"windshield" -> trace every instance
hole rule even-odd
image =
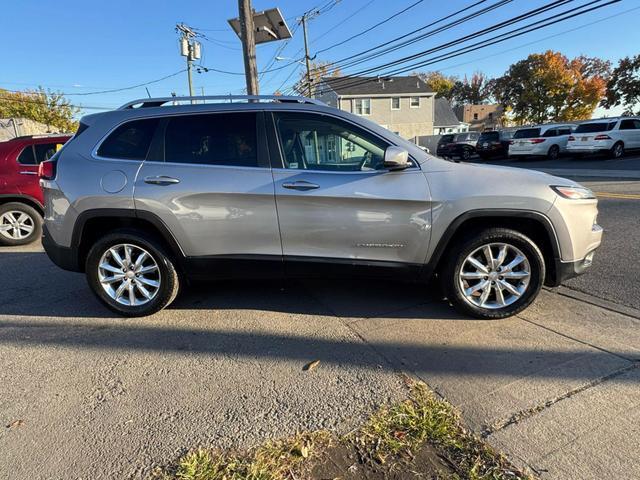
[[[589,133],[605,131],[610,130],[615,125],[615,121],[610,124],[603,122],[601,123],[588,123],[579,125],[573,133]]]
[[[514,139],[527,138],[531,138],[538,137],[540,134],[540,128],[529,128],[525,129],[521,129],[516,131],[513,137]]]
[[[499,139],[499,132],[493,131],[491,132],[484,132],[480,135],[479,140],[480,141],[498,141]]]
[[[454,137],[454,135],[450,134],[446,135],[443,135],[440,139],[438,143],[447,143],[452,141]]]

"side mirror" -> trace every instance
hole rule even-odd
[[[385,150],[384,157],[384,167],[390,170],[400,170],[408,168],[410,166],[408,158],[408,151],[400,147],[396,146],[390,146]]]

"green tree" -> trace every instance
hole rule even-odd
[[[412,73],[423,80],[436,94],[436,98],[445,98],[451,102],[453,95],[453,89],[458,79],[456,76],[446,76],[439,72],[435,71],[429,72],[418,72]]]
[[[533,54],[511,66],[505,74],[490,84],[493,95],[516,124],[531,123],[543,123],[549,121],[566,121],[590,118],[605,92],[606,80],[606,62],[581,56],[571,61],[559,52],[548,51],[541,54]]]
[[[626,114],[632,114],[635,107],[640,115],[640,54],[633,57],[626,57],[620,60],[609,79],[607,83],[605,97],[602,101],[602,106],[609,108],[616,106],[624,106]]]
[[[37,90],[29,90],[22,92],[12,92],[0,89],[0,118],[26,118],[43,123],[49,127],[64,132],[74,132],[77,128],[77,123],[73,117],[79,112],[78,108],[73,106],[62,94],[45,90],[40,86]]]

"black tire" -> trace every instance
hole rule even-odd
[[[101,238],[92,246],[86,259],[85,272],[89,286],[98,299],[109,309],[121,315],[129,317],[137,317],[150,315],[163,309],[173,302],[179,291],[180,283],[179,276],[172,260],[165,250],[155,239],[144,232],[136,230],[117,230]],[[98,265],[102,257],[110,248],[120,244],[130,244],[145,250],[152,258],[158,266],[160,284],[154,297],[142,305],[126,305],[118,302],[112,298],[102,286],[98,274]]]
[[[625,153],[624,144],[621,142],[616,142],[613,146],[609,152],[608,157],[612,159],[618,159],[623,157]]]
[[[19,212],[30,217],[27,224],[33,227],[32,231],[24,238],[14,239],[0,233],[0,245],[9,246],[16,246],[28,244],[33,242],[42,237],[42,216],[38,211],[29,205],[19,202],[11,202],[0,205],[0,220],[7,212]]]
[[[514,230],[502,228],[490,228],[478,231],[452,246],[442,270],[442,287],[447,298],[454,307],[462,313],[473,317],[485,319],[499,319],[515,315],[529,306],[538,295],[545,278],[545,266],[543,257],[540,250],[533,241],[526,236]],[[521,252],[529,262],[530,270],[530,276],[528,285],[520,297],[510,304],[500,308],[482,308],[467,301],[462,290],[463,286],[458,276],[467,257],[479,248],[492,243],[501,243],[513,246]]]
[[[467,161],[471,158],[472,152],[473,151],[469,148],[466,147],[462,148],[461,156],[462,161]]]
[[[560,150],[558,146],[556,145],[552,145],[549,149],[547,154],[547,158],[550,160],[556,160],[558,159],[560,154]]]

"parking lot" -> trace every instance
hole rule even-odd
[[[193,446],[244,447],[301,430],[328,428],[348,432],[379,405],[404,395],[399,372],[419,377],[460,409],[467,424],[521,466],[530,468],[544,478],[640,478],[640,398],[637,394],[640,380],[640,281],[636,272],[640,256],[640,175],[639,157],[613,161],[595,160],[506,163],[552,171],[569,170],[600,195],[600,221],[606,233],[590,274],[570,281],[558,289],[544,291],[538,301],[524,313],[506,320],[484,321],[463,318],[424,286],[393,283],[336,281],[206,284],[187,290],[171,308],[146,319],[115,318],[94,299],[82,275],[64,272],[52,264],[38,245],[0,249],[0,404],[3,426],[0,436],[0,474],[17,478],[144,478],[155,465],[167,463]],[[320,359],[318,368],[304,372],[303,365]]]

